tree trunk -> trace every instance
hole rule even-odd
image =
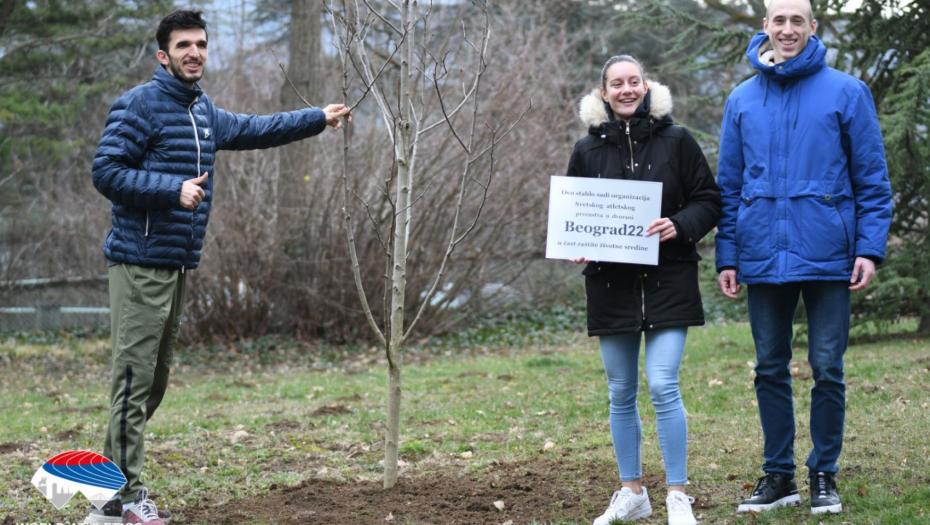
[[[401,55],[400,80],[400,103],[399,120],[395,137],[395,148],[397,156],[396,217],[394,230],[393,261],[391,280],[391,308],[389,348],[387,348],[390,371],[388,428],[385,446],[385,465],[384,488],[391,488],[396,484],[401,396],[400,375],[403,354],[404,332],[407,249],[409,232],[413,155],[413,138],[416,132],[412,108],[413,98],[411,90],[412,74],[411,64],[413,60],[415,47],[416,1],[404,0],[401,6],[403,27],[407,33]]]
[[[922,300],[924,308],[923,310],[924,314],[920,315],[918,324],[917,333],[920,335],[930,335],[930,313],[926,313],[930,311],[930,296],[924,296]]]
[[[12,13],[16,5],[16,0],[2,0],[0,3],[0,35],[1,37],[9,25],[9,21],[12,16]]]
[[[387,427],[385,441],[384,474],[383,487],[388,490],[396,484],[398,474],[399,444],[399,433],[402,389],[401,384],[401,367],[399,363],[390,363],[389,368],[388,409]]]
[[[309,103],[321,106],[320,93],[322,88],[321,75],[321,17],[323,6],[322,0],[292,0],[289,28],[290,40],[287,73],[290,83],[286,78],[281,89],[281,102],[284,112],[305,108],[305,104],[294,90],[294,86]],[[315,141],[301,141],[284,147],[282,154],[281,179],[278,185],[278,203],[280,207],[293,209],[306,206],[307,195],[305,177],[315,175],[308,170],[311,166]],[[282,223],[288,223],[286,214]]]

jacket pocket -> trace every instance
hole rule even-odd
[[[742,196],[740,205],[737,215],[735,237],[740,261],[766,261],[771,259],[774,252],[772,242],[775,227],[774,220],[775,200],[771,198]]]
[[[852,243],[850,237],[855,231],[854,205],[851,199],[829,194],[821,194],[799,197],[793,202],[794,216],[793,227],[799,228],[798,234],[792,237],[797,240],[794,249],[800,258],[808,261],[833,262],[850,260],[852,252]]]

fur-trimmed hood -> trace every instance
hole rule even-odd
[[[603,99],[600,92],[600,88],[594,88],[591,92],[583,97],[579,105],[579,116],[583,123],[589,127],[598,127],[610,121],[609,106]],[[673,103],[670,91],[667,87],[656,81],[648,82],[649,114],[657,120],[667,116],[672,112]]]

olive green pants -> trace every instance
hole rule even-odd
[[[134,500],[138,491],[144,487],[141,480],[144,461],[144,448],[143,439],[146,422],[151,418],[163,399],[168,385],[169,370],[181,320],[184,301],[186,276],[178,270],[151,268],[122,264],[109,267],[109,282],[112,348],[112,377],[110,401],[110,419],[105,441],[103,455],[115,463],[127,478],[127,482],[120,492],[124,503]]]

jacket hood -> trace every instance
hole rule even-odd
[[[152,82],[162,91],[172,98],[185,105],[188,105],[204,93],[196,83],[193,89],[191,88],[170,74],[164,66],[159,65],[153,76]]]
[[[583,123],[590,128],[600,126],[612,120],[609,107],[600,94],[600,88],[594,88],[591,92],[584,96],[579,105],[579,116]],[[640,110],[648,104],[649,114],[657,120],[670,115],[673,107],[673,103],[669,88],[660,83],[655,81],[649,81],[646,98],[640,106]]]
[[[753,68],[770,78],[780,80],[802,76],[806,76],[826,67],[826,47],[817,35],[811,34],[807,44],[800,54],[776,66],[774,62],[774,51],[768,35],[763,32],[759,32],[752,38],[747,50],[746,54]]]

